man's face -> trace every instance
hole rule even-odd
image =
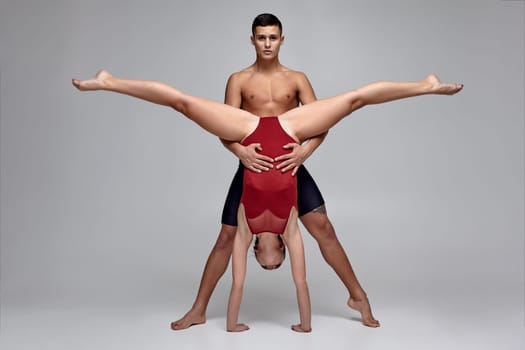
[[[256,54],[258,58],[266,59],[270,59],[278,57],[279,50],[284,38],[281,34],[278,26],[259,26],[255,28],[255,34],[251,38],[252,43],[256,50]]]

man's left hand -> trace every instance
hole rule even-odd
[[[293,169],[292,176],[296,176],[295,175],[299,167],[308,157],[308,153],[306,149],[302,145],[295,143],[290,143],[283,146],[283,149],[292,149],[292,151],[288,153],[282,155],[275,158],[275,162],[281,162],[275,168],[283,172],[285,172]]]

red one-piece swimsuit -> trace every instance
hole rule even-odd
[[[256,173],[247,169],[244,170],[243,189],[241,201],[244,207],[249,228],[253,234],[268,232],[279,234],[283,234],[292,207],[297,207],[297,178],[291,175],[290,171],[284,173],[274,167],[267,171]],[[285,132],[280,123],[278,117],[261,117],[257,127],[250,135],[243,140],[242,145],[248,145],[254,143],[261,143],[262,153],[270,157],[274,158],[287,152],[283,147],[287,143],[297,143],[290,135]]]

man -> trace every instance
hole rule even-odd
[[[234,178],[227,197],[222,217],[222,224],[219,236],[210,254],[205,267],[196,299],[191,309],[180,319],[171,323],[172,330],[180,330],[206,321],[205,314],[209,300],[218,281],[226,271],[232,251],[237,222],[237,211],[242,191],[242,165],[252,171],[258,172],[265,171],[274,166],[283,171],[291,171],[298,179],[298,208],[301,221],[306,228],[317,241],[324,259],[334,270],[350,294],[347,305],[361,314],[363,324],[372,327],[378,327],[379,323],[373,316],[366,294],[359,283],[343,248],[339,242],[327,214],[322,196],[315,183],[302,164],[322,142],[326,133],[311,139],[302,145],[294,144],[283,145],[283,149],[293,149],[290,153],[272,159],[264,155],[264,151],[259,144],[252,144],[245,147],[238,143],[223,141],[224,145],[242,161]],[[253,19],[251,40],[256,52],[256,62],[245,69],[230,76],[226,88],[225,103],[263,117],[279,115],[301,104],[307,104],[317,99],[307,78],[303,73],[291,70],[280,64],[278,54],[284,39],[281,22],[272,14],[262,14]]]

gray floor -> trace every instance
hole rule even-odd
[[[185,311],[182,304],[165,301],[150,304],[126,302],[107,307],[102,303],[45,302],[20,305],[14,303],[2,306],[0,348],[4,350],[53,349],[127,349],[265,349],[269,345],[285,349],[319,349],[326,347],[337,349],[525,349],[523,307],[518,294],[503,299],[482,297],[470,298],[460,295],[448,298],[440,296],[416,296],[409,293],[407,298],[384,295],[375,298],[374,307],[376,315],[382,322],[380,329],[371,329],[361,325],[355,313],[345,309],[343,300],[328,297],[324,303],[313,302],[313,332],[309,334],[297,334],[289,330],[289,325],[297,319],[295,305],[287,300],[270,294],[271,304],[260,295],[247,299],[241,311],[241,320],[247,322],[252,329],[242,334],[231,334],[224,331],[225,323],[223,306],[217,301],[210,303],[208,323],[175,333],[169,329],[169,323]],[[314,286],[311,293],[316,294],[322,289]],[[222,287],[220,299],[225,294]],[[180,298],[189,299],[189,294]],[[336,291],[333,296],[340,297]]]
[[[224,317],[212,318],[204,325],[176,333],[168,329],[169,321],[183,310],[169,312],[158,307],[154,308],[140,307],[120,308],[52,307],[45,304],[35,307],[7,308],[3,310],[1,348],[5,350],[52,349],[171,349],[175,348],[216,349],[264,349],[268,345],[279,345],[278,348],[295,349],[318,349],[328,346],[332,349],[494,349],[523,349],[525,345],[522,312],[508,308],[471,315],[458,315],[451,313],[443,313],[441,309],[429,306],[423,306],[410,309],[402,306],[381,308],[379,313],[384,326],[378,329],[368,329],[353,319],[313,314],[314,331],[310,334],[296,334],[288,329],[285,315],[275,320],[262,320],[250,322],[251,330],[242,334],[231,334],[224,331]]]

